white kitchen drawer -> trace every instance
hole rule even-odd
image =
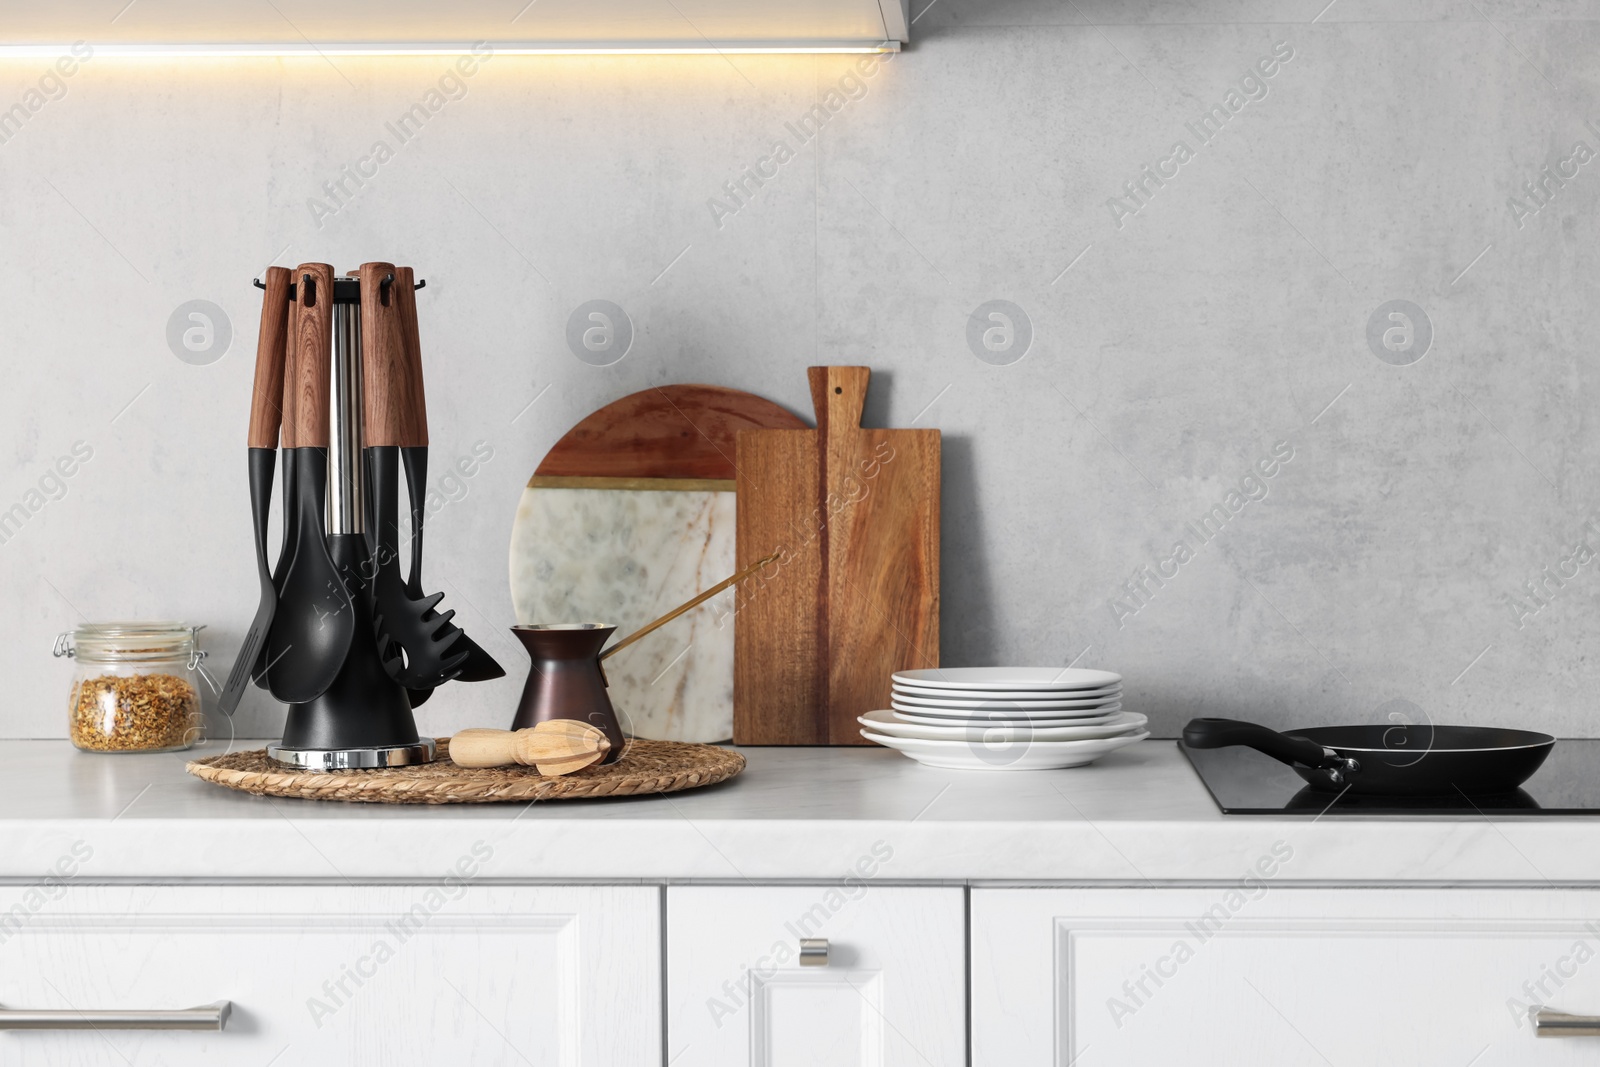
[[[769,887],[671,887],[668,891],[668,1061],[680,1067],[955,1067],[966,1064],[965,995],[965,905],[963,889],[889,887],[858,881],[839,886]],[[797,956],[801,938],[827,938],[829,956],[826,966],[800,966]]]
[[[1600,1015],[1600,893],[1584,890],[1298,889],[1257,880],[1244,889],[1054,889],[974,890],[972,894],[973,1064],[1015,1067],[1184,1064],[1188,1067],[1395,1064],[1410,1067],[1488,1067],[1600,1063],[1600,1037],[1536,1038],[1521,1006],[1535,1000],[1570,1014]]]
[[[82,1011],[180,1009],[229,999],[233,1013],[222,1033],[121,1030],[0,1032],[0,1064],[32,1066],[110,1067],[251,1065],[276,1067],[498,1065],[643,1065],[660,1063],[659,889],[647,887],[497,887],[459,883],[438,887],[66,887],[0,889],[0,921],[0,1004],[7,1008]]]

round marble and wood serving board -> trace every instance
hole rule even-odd
[[[617,625],[620,639],[735,572],[735,442],[738,431],[748,429],[808,429],[808,424],[777,404],[748,392],[708,385],[668,385],[627,395],[584,418],[557,442],[536,469],[519,502],[510,545],[510,583],[519,624],[598,622]],[[719,742],[733,736],[733,590],[728,590],[607,660],[604,667],[623,732],[640,738],[692,742]]]
[[[544,776],[532,767],[462,768],[448,758],[448,738],[438,738],[438,757],[433,763],[407,767],[337,772],[315,772],[287,766],[269,759],[264,749],[230,753],[188,762],[187,772],[205,781],[258,795],[292,798],[404,804],[449,804],[635,796],[681,791],[722,782],[737,775],[746,766],[743,755],[716,746],[632,739],[617,763],[592,766],[565,776]]]

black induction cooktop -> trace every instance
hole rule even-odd
[[[1338,795],[1310,788],[1290,767],[1250,748],[1191,749],[1181,741],[1177,742],[1223,813],[1233,815],[1481,815],[1497,817],[1531,815],[1600,815],[1600,739],[1559,739],[1540,769],[1515,793],[1489,796],[1397,797]]]

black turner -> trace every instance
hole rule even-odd
[[[268,562],[267,537],[273,479],[281,420],[287,341],[289,270],[272,266],[267,272],[247,439],[249,480],[256,558],[261,590],[259,606],[219,698],[219,710],[228,717],[234,713],[267,640],[277,604],[277,591]]]

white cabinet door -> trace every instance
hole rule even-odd
[[[957,1067],[966,1063],[965,994],[965,905],[963,889],[888,887],[856,881],[853,885],[788,887],[671,887],[668,891],[668,1063],[684,1067]],[[800,939],[826,938],[829,956],[825,966],[801,966],[797,955]]]
[[[167,1011],[229,1000],[233,1013],[222,1033],[105,1029],[0,1032],[0,1063],[22,1067],[201,1067],[274,1067],[502,1065],[613,1067],[660,1064],[660,889],[648,887],[505,887],[455,883],[434,887],[8,887],[0,891],[0,1007],[60,1011],[68,1024],[99,1011]]]
[[[1600,1037],[1536,1039],[1526,1011],[1531,1003],[1579,1015],[1600,1015],[1600,893],[1585,890],[1297,889],[1253,879],[1248,885],[1207,889],[996,889],[972,891],[973,1064],[1018,1067],[1183,1064],[1187,1067],[1378,1065],[1481,1067],[1600,1063]]]

